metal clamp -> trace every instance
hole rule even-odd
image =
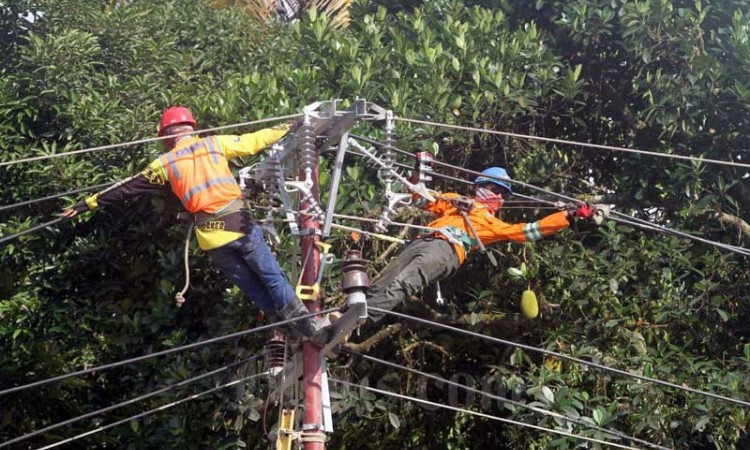
[[[386,197],[388,201],[388,205],[383,211],[374,227],[378,231],[383,232],[387,232],[387,224],[390,224],[391,220],[391,215],[396,213],[396,208],[399,204],[408,205],[412,203],[413,194],[409,193],[397,193],[387,190],[386,193]]]
[[[349,139],[349,144],[356,148],[367,156],[380,166],[392,170],[393,176],[406,186],[410,191],[419,195],[431,202],[436,201],[435,198],[423,183],[414,184],[410,182],[396,171],[389,167],[363,146],[353,139]]]
[[[307,301],[313,301],[318,298],[320,291],[320,286],[326,267],[335,260],[335,255],[327,252],[330,250],[331,244],[318,241],[314,243],[320,247],[321,247],[322,253],[320,253],[320,264],[314,285],[296,285],[296,292],[297,296],[300,300]]]
[[[287,193],[296,192],[300,192],[302,196],[301,203],[306,203],[309,205],[304,210],[300,211],[303,214],[310,214],[317,220],[321,221],[325,219],[325,214],[321,207],[314,197],[311,190],[312,185],[305,181],[284,181],[284,189]]]

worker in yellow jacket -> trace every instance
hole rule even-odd
[[[496,217],[505,200],[513,194],[512,187],[506,170],[499,167],[489,167],[474,182],[474,197],[466,197],[456,193],[431,192],[435,200],[423,205],[424,209],[438,216],[428,226],[439,231],[416,238],[393,260],[373,283],[368,295],[367,305],[390,311],[407,297],[416,294],[427,285],[454,275],[465,260],[467,253],[495,242],[511,240],[517,242],[523,242],[541,239],[569,226],[573,216],[591,220],[595,212],[592,206],[584,204],[567,211],[559,211],[534,222],[509,224]],[[383,318],[384,312],[369,310],[369,317],[376,322]]]
[[[193,134],[198,125],[188,108],[173,106],[164,111],[160,121],[158,135],[170,137],[164,141],[167,151],[149,164],[143,171],[108,188],[63,211],[61,216],[72,217],[79,213],[114,204],[136,195],[170,191],[179,198],[184,208],[193,215],[196,237],[200,247],[208,252],[216,266],[240,288],[248,299],[274,318],[291,319],[310,313],[294,291],[263,238],[263,231],[254,221],[242,197],[242,193],[228,165],[229,158],[256,154],[288,133],[297,124],[286,124],[243,135],[219,135],[202,138]],[[320,327],[319,319],[307,318],[292,323],[294,329],[305,337],[311,337]]]

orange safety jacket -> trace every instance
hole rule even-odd
[[[472,209],[468,211],[467,215],[483,244],[487,245],[495,242],[509,240],[521,242],[538,240],[570,225],[566,211],[557,212],[547,216],[535,222],[511,224],[504,222],[496,217],[492,213],[483,203],[475,201]],[[479,248],[475,237],[468,227],[464,218],[449,199],[462,197],[456,193],[437,193],[437,200],[428,204],[424,209],[433,213],[438,217],[427,226],[442,230],[434,233],[435,237],[447,240],[453,243],[460,265],[464,262],[468,251]]]
[[[178,197],[186,209],[192,213],[201,213],[202,220],[196,224],[195,233],[200,247],[205,250],[217,248],[242,237],[248,232],[248,227],[252,222],[252,218],[241,202],[235,201],[242,198],[242,194],[229,168],[227,160],[239,156],[254,155],[286,134],[291,126],[285,124],[250,133],[239,135],[219,135],[203,138],[188,136],[182,137],[173,149],[154,160],[141,172],[85,199],[73,207],[79,212],[118,203],[131,196],[170,190]]]
[[[230,169],[221,145],[214,136],[205,138],[191,137],[181,139],[171,151],[160,156],[159,160],[166,173],[173,192],[180,200],[186,210],[192,213],[201,212],[216,213],[236,199],[242,198],[242,193]]]

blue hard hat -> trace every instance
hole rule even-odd
[[[482,183],[492,183],[506,188],[511,195],[513,193],[511,184],[507,181],[501,179],[510,179],[509,175],[505,169],[500,167],[489,167],[481,172],[481,176],[477,177],[474,183],[475,186]]]

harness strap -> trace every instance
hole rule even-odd
[[[243,210],[249,210],[243,199],[236,198],[215,213],[209,213],[201,211],[194,213],[195,227],[200,228],[200,226],[206,223],[220,218],[231,213]]]

